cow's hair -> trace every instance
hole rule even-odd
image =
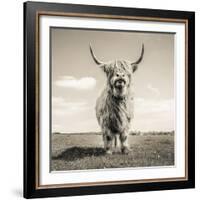
[[[137,68],[137,63],[132,63],[128,61],[118,60],[108,63],[103,63],[98,61],[92,50],[90,48],[93,57],[96,63],[106,72],[107,78],[107,82],[106,86],[97,100],[96,105],[96,114],[98,122],[102,130],[104,143],[104,147],[107,153],[112,153],[113,141],[117,142],[116,141],[116,135],[119,135],[120,140],[121,144],[121,149],[123,153],[128,153],[128,142],[127,142],[130,126],[131,121],[133,118],[133,102],[132,81],[132,77],[133,73]],[[143,48],[141,56],[142,58],[144,50]],[[139,63],[142,59],[141,57]]]

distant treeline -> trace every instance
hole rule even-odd
[[[174,135],[174,131],[164,131],[166,132],[162,131],[151,131],[145,132],[137,131],[133,131],[129,133],[132,135]]]
[[[165,131],[167,132],[161,131],[150,131],[146,132],[138,131],[132,131],[131,130],[130,135],[139,135],[137,136],[142,135],[140,136],[145,135],[174,135],[174,131]],[[78,133],[65,133],[57,132],[53,132],[53,134],[63,134],[67,135],[65,134],[72,135],[81,135],[79,134],[84,135],[84,134],[87,135],[100,135],[103,133],[99,132],[84,132],[80,133],[82,132]]]
[[[99,132],[79,132],[75,133],[63,132],[53,132],[53,134],[58,134],[71,135],[81,135],[79,134],[84,135],[84,134],[87,135],[100,135],[103,133]]]

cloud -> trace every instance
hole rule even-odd
[[[62,76],[59,80],[55,81],[55,85],[57,86],[69,88],[79,90],[92,90],[96,85],[96,79],[92,77],[83,77],[79,79],[74,78],[76,77],[70,76]]]
[[[65,100],[63,100],[65,99],[61,97],[57,97],[53,96],[52,99],[52,103],[53,107],[58,106],[65,106],[66,104]]]
[[[155,99],[150,99],[146,100],[143,98],[135,98],[135,112],[136,110],[138,114],[145,114],[152,113],[165,112],[172,111],[174,109],[175,103],[174,99],[159,99],[161,100]]]
[[[147,86],[147,90],[148,88],[152,93],[156,95],[157,98],[160,94],[159,90],[151,85],[152,84],[148,84]]]
[[[98,131],[98,124],[96,119],[94,105],[89,102],[83,100],[79,100],[75,101],[68,100],[60,96],[53,96],[52,99],[52,128],[53,132],[72,133],[93,131],[97,129]]]
[[[66,101],[64,98],[60,97],[52,97],[52,107],[53,107],[52,111],[53,115],[59,116],[68,115],[73,115],[85,110],[88,109],[89,105],[86,102],[82,101],[74,102]]]
[[[165,131],[174,130],[175,116],[175,101],[173,98],[169,99],[153,99],[135,98],[134,101],[134,118],[133,122],[132,129],[136,130],[145,131],[154,130]]]

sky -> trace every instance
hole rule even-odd
[[[140,55],[141,51],[142,43],[144,43],[144,54],[143,61],[139,64],[138,69],[133,76],[134,100],[134,118],[131,125],[131,131],[173,131],[175,126],[174,117],[174,106],[175,102],[174,95],[174,35],[167,33],[131,32],[114,31],[58,28],[51,28],[51,59],[52,81],[52,131],[66,133],[95,132],[99,132],[100,128],[97,122],[95,111],[95,106],[96,100],[105,86],[106,82],[106,76],[102,70],[94,63],[89,50],[89,44],[91,44],[94,52],[99,59],[106,62],[111,60],[120,59],[132,61],[136,61]]]

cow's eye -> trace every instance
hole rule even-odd
[[[119,74],[116,74],[117,77],[119,77]]]

